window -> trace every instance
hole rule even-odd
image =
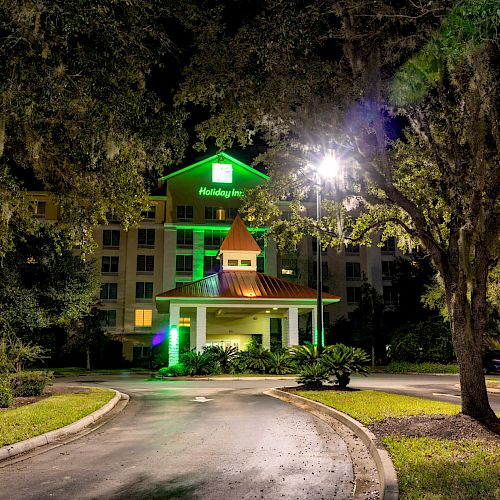
[[[359,255],[360,251],[360,246],[358,245],[348,244],[345,249],[345,254],[348,255]]]
[[[34,201],[33,207],[33,211],[34,215],[38,218],[44,218],[46,214],[46,207],[47,203],[44,201]]]
[[[265,271],[265,261],[264,257],[257,257],[257,263],[256,261],[257,267],[257,272],[264,273]]]
[[[238,209],[236,208],[229,208],[228,211],[228,218],[231,220],[233,220],[236,216],[238,212]]]
[[[322,263],[322,268],[321,272],[322,274],[322,278],[327,278],[329,274],[329,271],[328,262],[321,261],[321,265]],[[312,270],[314,274],[314,280],[316,280],[317,268],[317,261],[313,261]]]
[[[392,279],[395,275],[395,261],[382,261],[382,276],[383,280],[385,280]]]
[[[356,262],[346,262],[346,279],[349,280],[357,280],[361,279],[361,272],[360,263]]]
[[[112,248],[119,248],[120,242],[120,231],[118,230],[103,230],[103,247]]]
[[[138,232],[138,247],[143,248],[154,247],[155,243],[155,229],[139,229]]]
[[[193,230],[191,229],[177,229],[177,245],[182,246],[188,246],[192,247],[193,243]]]
[[[156,216],[156,206],[154,205],[149,207],[148,206],[147,210],[143,211],[141,215],[143,219],[150,220],[155,220]]]
[[[238,266],[238,260],[234,259],[228,259],[228,266]]]
[[[116,300],[117,298],[117,283],[104,283],[101,285],[101,289],[100,298],[103,300]]]
[[[102,256],[101,271],[103,273],[118,273],[119,265],[119,257],[117,256]]]
[[[382,247],[381,248],[381,252],[384,254],[394,254],[396,245],[396,241],[394,236],[391,236],[384,242]]]
[[[180,319],[179,317],[179,322],[178,326],[181,327],[190,327],[191,325],[191,319],[188,317],[181,317]]]
[[[149,346],[133,346],[133,361],[135,362],[144,363],[145,361],[149,361],[151,357],[151,347]]]
[[[179,205],[176,208],[177,216],[177,220],[180,221],[189,221],[193,219],[193,206]]]
[[[116,327],[116,310],[101,310],[100,312],[101,322],[101,326],[106,327]]]
[[[152,273],[154,270],[154,256],[150,255],[137,255],[137,269],[136,267],[137,272],[146,273]]]
[[[179,288],[180,287],[186,285],[190,283],[189,281],[183,281],[181,282],[176,282],[175,284],[175,288]]]
[[[347,303],[350,304],[358,304],[361,300],[361,287],[347,287]]]
[[[284,275],[289,275],[293,276],[296,275],[297,271],[296,266],[297,268],[297,263],[296,259],[287,258],[283,258],[282,260],[281,258],[281,274]]]
[[[243,259],[242,259],[240,263],[241,266],[251,266],[251,260]]]
[[[117,216],[112,212],[106,212],[106,215],[105,215],[107,223],[118,223],[120,222]]]
[[[219,248],[225,236],[226,232],[219,230],[205,230],[204,235],[204,245],[207,247],[212,247]]]
[[[179,272],[192,272],[193,266],[193,256],[191,255],[177,255],[176,258],[176,271]]]
[[[217,220],[217,208],[215,207],[205,207],[205,220]]]
[[[152,325],[152,310],[150,309],[136,309],[135,312],[135,327],[151,327]]]
[[[152,299],[153,295],[153,282],[136,282],[136,299]]]
[[[215,257],[217,256],[205,256],[204,259],[204,274],[205,276],[217,273],[220,269],[220,261]]]
[[[389,304],[394,304],[396,301],[395,292],[392,286],[383,286],[383,297],[384,303]]]

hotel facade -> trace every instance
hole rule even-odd
[[[201,280],[218,272],[221,267],[217,255],[236,215],[242,193],[267,181],[267,176],[225,153],[220,153],[161,178],[160,193],[150,197],[150,205],[138,227],[124,231],[118,222],[108,217],[108,224],[99,226],[94,233],[99,247],[95,255],[101,275],[100,306],[106,331],[123,344],[123,358],[138,363],[149,358],[154,341],[168,330],[170,312],[159,312],[154,302],[157,295]],[[355,309],[361,297],[361,287],[364,278],[381,293],[389,307],[397,298],[391,293],[396,251],[394,240],[388,240],[381,249],[376,242],[370,247],[349,247],[322,251],[323,271],[323,292],[342,297],[342,302],[326,302],[324,309],[325,327]],[[249,229],[260,250],[255,259],[256,272],[315,289],[315,264],[317,253],[316,243],[307,237],[296,251],[280,254],[272,240],[264,240],[265,228]],[[256,332],[266,332],[266,347],[271,347],[272,339],[285,346],[286,314],[272,314],[233,319],[233,329],[230,325],[230,312],[220,313],[220,338],[205,339],[207,344],[230,344],[242,349]],[[34,192],[35,214],[42,220],[55,221],[58,217],[57,209],[45,192]],[[191,340],[185,348],[196,347],[194,316],[180,315],[175,321]],[[298,324],[304,338],[312,338],[314,321],[311,314],[302,314]],[[305,204],[308,214],[315,217],[315,206]]]

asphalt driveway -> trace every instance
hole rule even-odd
[[[314,416],[261,393],[266,386],[276,385],[275,381],[200,381],[196,382],[148,381],[143,377],[133,376],[81,377],[73,383],[114,387],[132,396],[125,410],[96,431],[70,443],[0,469],[0,499],[157,499],[172,498],[193,499],[308,498],[313,499],[352,498],[353,468],[346,444],[328,425]]]

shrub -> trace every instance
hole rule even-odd
[[[424,363],[395,362],[391,362],[387,367],[387,372],[392,373],[430,373],[428,374],[437,373],[450,373],[454,374],[459,373],[459,368],[457,364]]]
[[[364,350],[342,344],[335,344],[326,348],[320,362],[331,375],[335,376],[340,389],[346,389],[350,381],[350,377],[351,373],[356,372],[365,375],[368,373],[366,365],[370,360],[369,356]]]
[[[304,385],[306,389],[314,389],[322,387],[323,383],[327,381],[330,377],[330,374],[326,367],[320,363],[314,363],[312,364],[304,365],[300,371],[298,376],[297,382]]]
[[[186,367],[187,374],[191,375],[199,375],[206,374],[212,372],[214,363],[212,356],[208,352],[199,353],[195,351],[189,351],[181,356],[181,363]]]
[[[294,373],[295,369],[295,366],[292,359],[290,355],[285,352],[270,352],[268,360],[268,369],[269,373],[279,375],[283,375],[287,374]]]
[[[5,378],[0,378],[0,408],[7,408],[12,405],[13,399],[13,394],[11,386],[9,380]]]
[[[42,394],[45,387],[53,378],[53,372],[36,371],[32,372],[21,372],[10,374],[9,377],[12,390],[14,397],[20,397],[39,396]]]
[[[170,366],[160,368],[158,372],[160,376],[169,377],[174,377],[183,376],[187,374],[188,372],[184,364],[180,363],[177,363],[177,364]]]
[[[43,360],[47,358],[47,350],[38,345],[22,341],[16,336],[12,334],[2,334],[0,337],[0,372],[18,372],[22,370],[24,366]]]
[[[390,343],[390,356],[393,361],[404,361],[412,363],[420,363],[424,362],[439,363],[448,363],[454,360],[455,356],[452,343],[450,327],[448,323],[443,322],[442,318],[438,317],[421,322],[413,323],[408,323],[398,328],[392,337]]]
[[[270,352],[260,345],[256,346],[250,345],[246,352],[246,367],[261,373],[265,373],[268,368],[270,355]]]
[[[221,347],[223,346],[208,346],[210,347],[205,347],[204,352],[208,353],[212,358],[214,363],[218,363],[221,373],[226,373],[230,371],[232,366],[236,359],[238,354],[238,348],[231,346]]]
[[[313,344],[306,341],[304,345],[298,345],[290,347],[289,352],[298,367],[302,367],[306,365],[310,365],[318,362],[320,355],[317,345],[313,345]]]

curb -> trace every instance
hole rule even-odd
[[[374,434],[359,422],[348,415],[318,402],[274,388],[267,391],[265,393],[274,397],[287,401],[295,401],[320,411],[336,419],[349,428],[366,446],[376,465],[378,473],[381,489],[381,500],[397,500],[399,497],[399,489],[396,471],[388,452],[380,445],[376,445],[376,438]]]
[[[30,438],[13,444],[0,447],[0,461],[14,457],[19,454],[27,452],[44,445],[50,444],[61,438],[78,432],[97,421],[113,409],[122,398],[128,402],[129,396],[113,389],[116,395],[107,403],[97,410],[77,421],[58,429],[53,430],[41,435]]]

